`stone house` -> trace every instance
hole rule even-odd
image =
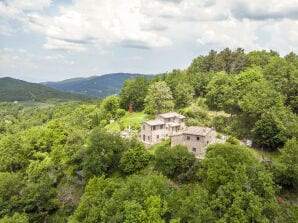
[[[226,140],[216,138],[216,131],[211,128],[194,126],[190,126],[185,130],[177,134],[171,136],[171,147],[173,147],[177,145],[183,145],[187,147],[188,151],[194,153],[194,154],[197,158],[201,158],[205,157],[207,147],[211,144],[220,143],[224,143],[225,141]]]
[[[150,120],[142,123],[141,128],[141,141],[147,145],[152,145],[162,141],[168,138],[173,135],[178,133],[182,130],[184,130],[186,126],[185,123],[185,118],[184,116],[174,112],[169,112],[171,113],[160,114],[156,115],[155,120]]]

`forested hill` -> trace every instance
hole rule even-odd
[[[86,78],[78,78],[70,79],[59,82],[47,82],[42,84],[57,89],[72,92],[90,95],[90,96],[94,96],[103,98],[110,95],[114,94],[118,94],[122,86],[124,81],[128,79],[133,79],[139,77],[145,76],[152,79],[152,75],[137,74],[125,73],[114,73],[112,74],[107,74],[99,76],[94,76]]]
[[[0,101],[8,101],[6,102],[13,101],[45,101],[50,99],[65,100],[86,100],[91,98],[91,97],[83,95],[76,94],[65,92],[58,90],[39,84],[31,83],[24,81],[7,77],[3,78],[0,78]]]

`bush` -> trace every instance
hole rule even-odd
[[[117,109],[116,111],[116,115],[117,119],[122,117],[125,115],[126,111],[123,109]]]
[[[234,145],[240,145],[240,142],[236,137],[232,136],[228,138],[227,142]]]

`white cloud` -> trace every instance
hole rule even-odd
[[[198,33],[199,37],[197,40],[198,43],[202,45],[208,45],[212,47],[219,48],[228,47],[232,48],[236,48],[240,47],[249,50],[256,50],[260,48],[257,42],[258,38],[256,31],[259,25],[257,22],[247,21],[244,23],[238,21],[234,19],[229,19],[231,20],[220,22],[210,22],[200,27]]]
[[[127,1],[117,0],[112,2],[108,0],[104,0],[100,2],[93,0],[83,0],[74,2],[74,5],[60,8],[60,15],[52,17],[43,16],[36,14],[29,14],[26,22],[27,28],[45,34],[47,41],[44,48],[51,49],[60,49],[80,51],[88,48],[90,44],[102,49],[107,46],[122,45],[125,47],[147,48],[168,46],[172,43],[167,37],[159,35],[153,31],[146,29],[151,23],[151,18],[141,12],[142,5],[142,1],[134,0]]]
[[[73,74],[88,73],[92,67],[97,67],[98,72],[123,71],[129,67],[129,72],[137,68],[139,72],[161,72],[172,67],[185,66],[197,55],[206,53],[212,49],[218,50],[228,47],[232,48],[243,47],[246,51],[264,49],[275,49],[283,55],[291,51],[298,52],[298,0],[269,0],[265,1],[253,0],[128,0],[73,0],[66,3],[62,1],[38,0],[0,0],[0,35],[9,35],[13,37],[8,41],[10,37],[4,36],[2,46],[12,46],[14,41],[18,42],[14,45],[40,52],[36,55],[9,49],[0,51],[1,63],[0,71],[6,65],[6,71],[44,73],[62,78],[61,74]],[[37,68],[30,68],[30,63],[39,67]]]
[[[256,0],[245,0],[239,1],[235,0],[231,0],[230,5],[232,13],[235,17],[241,19],[246,18],[255,20],[276,19],[282,19],[286,18],[293,19],[298,19],[298,0],[285,0],[287,1],[273,0],[262,1]]]

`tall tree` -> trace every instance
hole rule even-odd
[[[119,94],[121,102],[121,107],[126,110],[127,110],[130,104],[132,104],[134,110],[137,111],[142,111],[144,108],[144,100],[147,94],[148,87],[149,85],[149,80],[145,77],[139,77],[135,79],[129,79],[125,81],[121,90]]]
[[[290,189],[298,190],[298,143],[297,138],[292,138],[292,139],[288,141],[282,149],[280,149],[281,154],[280,158],[280,162],[275,165],[275,178],[278,183],[284,187]]]
[[[147,95],[145,99],[145,112],[151,114],[156,114],[169,111],[173,109],[174,106],[172,93],[170,89],[164,81],[159,81],[150,85],[148,91]]]

